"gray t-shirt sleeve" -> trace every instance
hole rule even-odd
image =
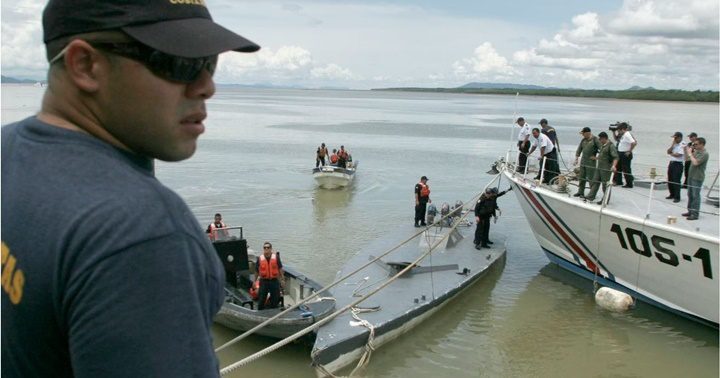
[[[200,246],[191,238],[180,235],[145,241],[109,255],[71,280],[63,302],[63,309],[67,315],[69,348],[72,356],[73,373],[77,377],[140,377],[144,376],[165,377],[218,377],[219,369],[217,359],[213,352],[212,340],[207,331],[213,316],[206,305],[213,295],[207,289],[223,283],[209,282],[219,278],[202,267]]]

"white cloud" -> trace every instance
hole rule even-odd
[[[635,0],[626,0],[617,17],[609,22],[609,27],[614,33],[637,36],[658,36],[670,38],[705,38],[718,39],[718,24],[719,4],[717,0],[670,1]]]
[[[349,80],[353,79],[353,75],[350,70],[331,63],[323,67],[316,67],[311,70],[311,76],[314,78],[326,79],[337,80]]]
[[[327,81],[351,81],[354,77],[350,70],[333,63],[322,65],[317,62],[309,51],[299,46],[283,46],[275,50],[269,47],[262,48],[259,52],[251,54],[226,53],[221,55],[215,78],[218,83],[260,83],[286,81],[302,82],[312,86],[316,78],[318,84],[323,84]]]
[[[475,48],[473,57],[454,62],[453,67],[454,74],[458,77],[464,79],[475,79],[493,77],[493,74],[498,75],[511,75],[515,72],[509,64],[506,58],[498,54],[490,42],[485,42]]]

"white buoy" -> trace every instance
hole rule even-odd
[[[634,301],[631,296],[623,292],[607,287],[601,287],[595,294],[595,302],[601,307],[607,310],[615,312],[625,312],[634,306]]]

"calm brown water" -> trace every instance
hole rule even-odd
[[[507,149],[513,114],[522,115],[533,124],[546,117],[558,131],[567,164],[571,162],[582,126],[589,126],[597,133],[616,120],[629,120],[640,143],[635,168],[641,174],[655,166],[661,173],[667,165],[665,150],[674,131],[695,131],[707,138],[713,173],[718,169],[718,105],[560,98],[397,93],[359,91],[252,90],[225,87],[209,103],[209,119],[196,156],[184,163],[157,164],[158,177],[184,197],[202,224],[210,223],[215,212],[221,212],[229,225],[242,226],[253,248],[268,239],[283,253],[283,261],[323,283],[330,283],[343,263],[369,241],[382,236],[400,222],[412,222],[413,206],[412,188],[420,175],[428,175],[435,203],[467,201],[491,178],[483,172]],[[718,332],[641,304],[629,314],[610,314],[594,306],[591,283],[556,268],[543,256],[513,196],[500,198],[503,215],[490,232],[510,235],[505,269],[479,283],[412,332],[378,350],[364,374],[369,377],[504,376],[567,377],[583,376],[664,377],[718,377]],[[316,189],[310,173],[316,147],[321,141],[333,148],[343,143],[360,163],[355,184],[347,190],[331,191]],[[236,372],[233,376],[313,377],[308,347],[296,344],[284,348]],[[33,114],[39,107],[42,90],[33,86],[2,86],[2,124]],[[219,354],[223,367],[272,343],[271,339],[252,337]],[[217,326],[212,329],[217,345],[237,336],[236,332]]]

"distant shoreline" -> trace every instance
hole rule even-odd
[[[718,103],[720,100],[720,92],[716,91],[696,91],[643,89],[635,90],[631,89],[627,90],[593,90],[571,89],[529,89],[507,88],[430,88],[408,87],[401,87],[399,88],[377,88],[372,90],[377,91],[418,92],[441,93],[476,94],[487,94],[514,95],[518,93],[523,95],[538,96],[565,97],[598,98],[629,100],[677,101],[688,102],[713,102]]]

